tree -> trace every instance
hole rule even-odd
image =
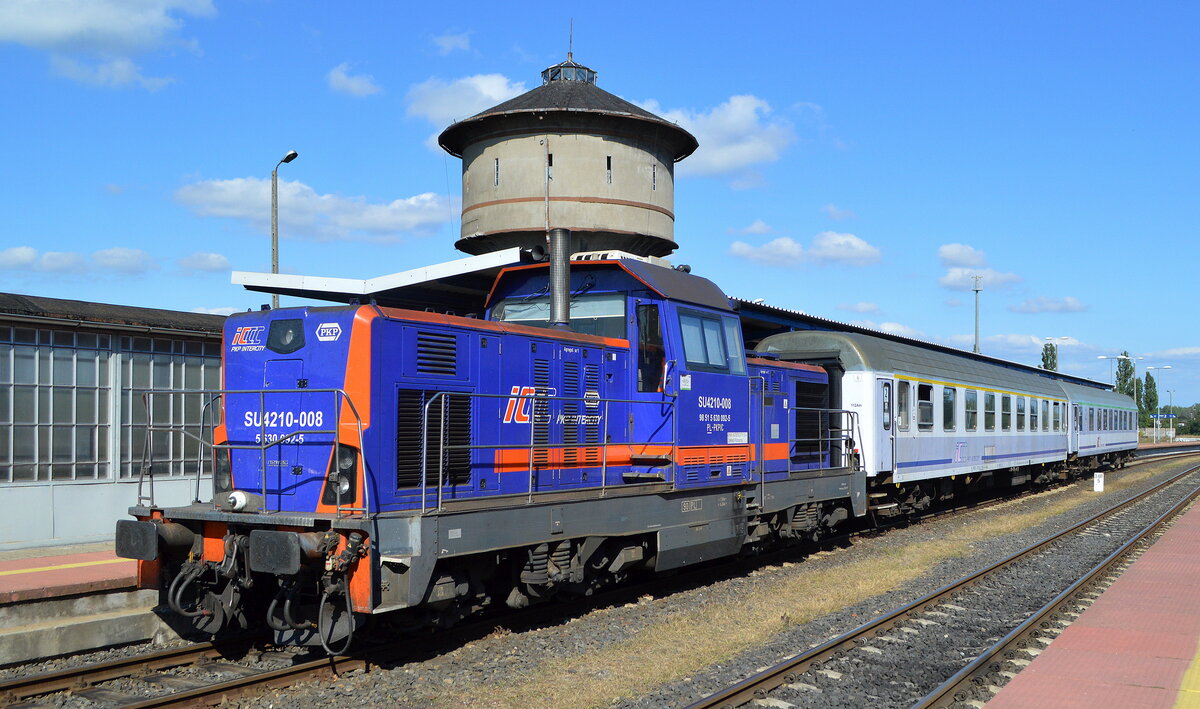
[[[1149,415],[1157,412],[1159,402],[1156,387],[1156,382],[1150,372],[1146,372],[1143,393],[1141,399],[1141,406],[1147,427],[1152,425]]]
[[[1132,383],[1134,390],[1133,396],[1138,412],[1138,425],[1142,428],[1148,427],[1150,420],[1143,404],[1143,395],[1144,387],[1142,379],[1134,379]]]
[[[1043,344],[1042,356],[1042,368],[1051,371],[1057,371],[1057,349],[1054,343],[1048,343]]]
[[[1122,353],[1123,358],[1118,359],[1118,363],[1116,369],[1115,390],[1119,393],[1133,397],[1134,393],[1134,374],[1133,365],[1129,355],[1128,350]]]

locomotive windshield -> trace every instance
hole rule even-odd
[[[579,333],[623,339],[627,337],[626,329],[626,298],[622,293],[580,295],[572,298],[570,304],[571,329]],[[550,296],[530,298],[509,298],[497,304],[493,310],[493,318],[505,322],[538,327],[548,327],[550,314]]]

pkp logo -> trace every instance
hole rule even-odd
[[[322,323],[317,327],[316,334],[319,341],[328,342],[339,340],[342,330],[339,323]]]

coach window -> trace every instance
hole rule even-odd
[[[1096,410],[1092,407],[1088,407],[1088,425],[1087,430],[1092,431],[1096,430]]]
[[[1050,419],[1049,406],[1050,402],[1042,399],[1041,404],[1042,430],[1045,431],[1049,430]]]
[[[957,389],[954,387],[943,387],[943,428],[947,431],[954,431],[956,428],[956,401]]]
[[[1026,409],[1026,397],[1020,396],[1016,398],[1016,431],[1023,431],[1025,427]],[[1036,427],[1036,402],[1034,402],[1033,415],[1030,427],[1032,431]]]
[[[899,381],[897,388],[897,398],[896,415],[897,429],[906,431],[909,430],[910,422],[910,415],[909,411],[910,401],[910,383],[905,381]]]
[[[1033,398],[1030,402],[1029,419],[1029,430],[1033,432],[1037,431],[1039,418],[1038,407],[1038,400]]]
[[[977,412],[978,404],[978,392],[974,390],[967,390],[965,393],[965,430],[974,431],[978,429],[978,416]]]
[[[934,414],[932,396],[933,386],[929,384],[918,384],[917,388],[918,410],[918,429],[922,431],[932,431]]]
[[[1003,431],[1007,431],[1011,430],[1011,425],[1012,397],[1007,394],[1003,394],[1001,401],[1001,426]]]
[[[1053,417],[1053,424],[1052,431],[1061,431],[1061,423],[1062,421],[1061,416],[1062,410],[1059,402],[1054,402],[1052,407]]]
[[[985,392],[984,403],[985,410],[984,415],[985,431],[995,431],[996,407],[996,395],[992,392]]]

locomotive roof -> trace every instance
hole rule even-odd
[[[571,261],[571,271],[579,271],[595,268],[619,268],[650,289],[667,299],[698,305],[728,312],[733,311],[729,299],[720,288],[708,279],[678,270],[635,259]],[[509,274],[539,269],[549,270],[549,263],[539,263],[504,269],[496,281],[497,285]],[[490,306],[497,291],[494,287],[487,301]]]
[[[859,333],[804,330],[769,336],[756,346],[758,350],[799,356],[806,352],[827,355],[835,353],[846,371],[876,371],[907,375],[919,378],[964,382],[1049,396],[1062,397],[1063,383],[1037,373],[1002,366],[918,346]],[[1095,389],[1086,388],[1087,392],[1101,392]]]

